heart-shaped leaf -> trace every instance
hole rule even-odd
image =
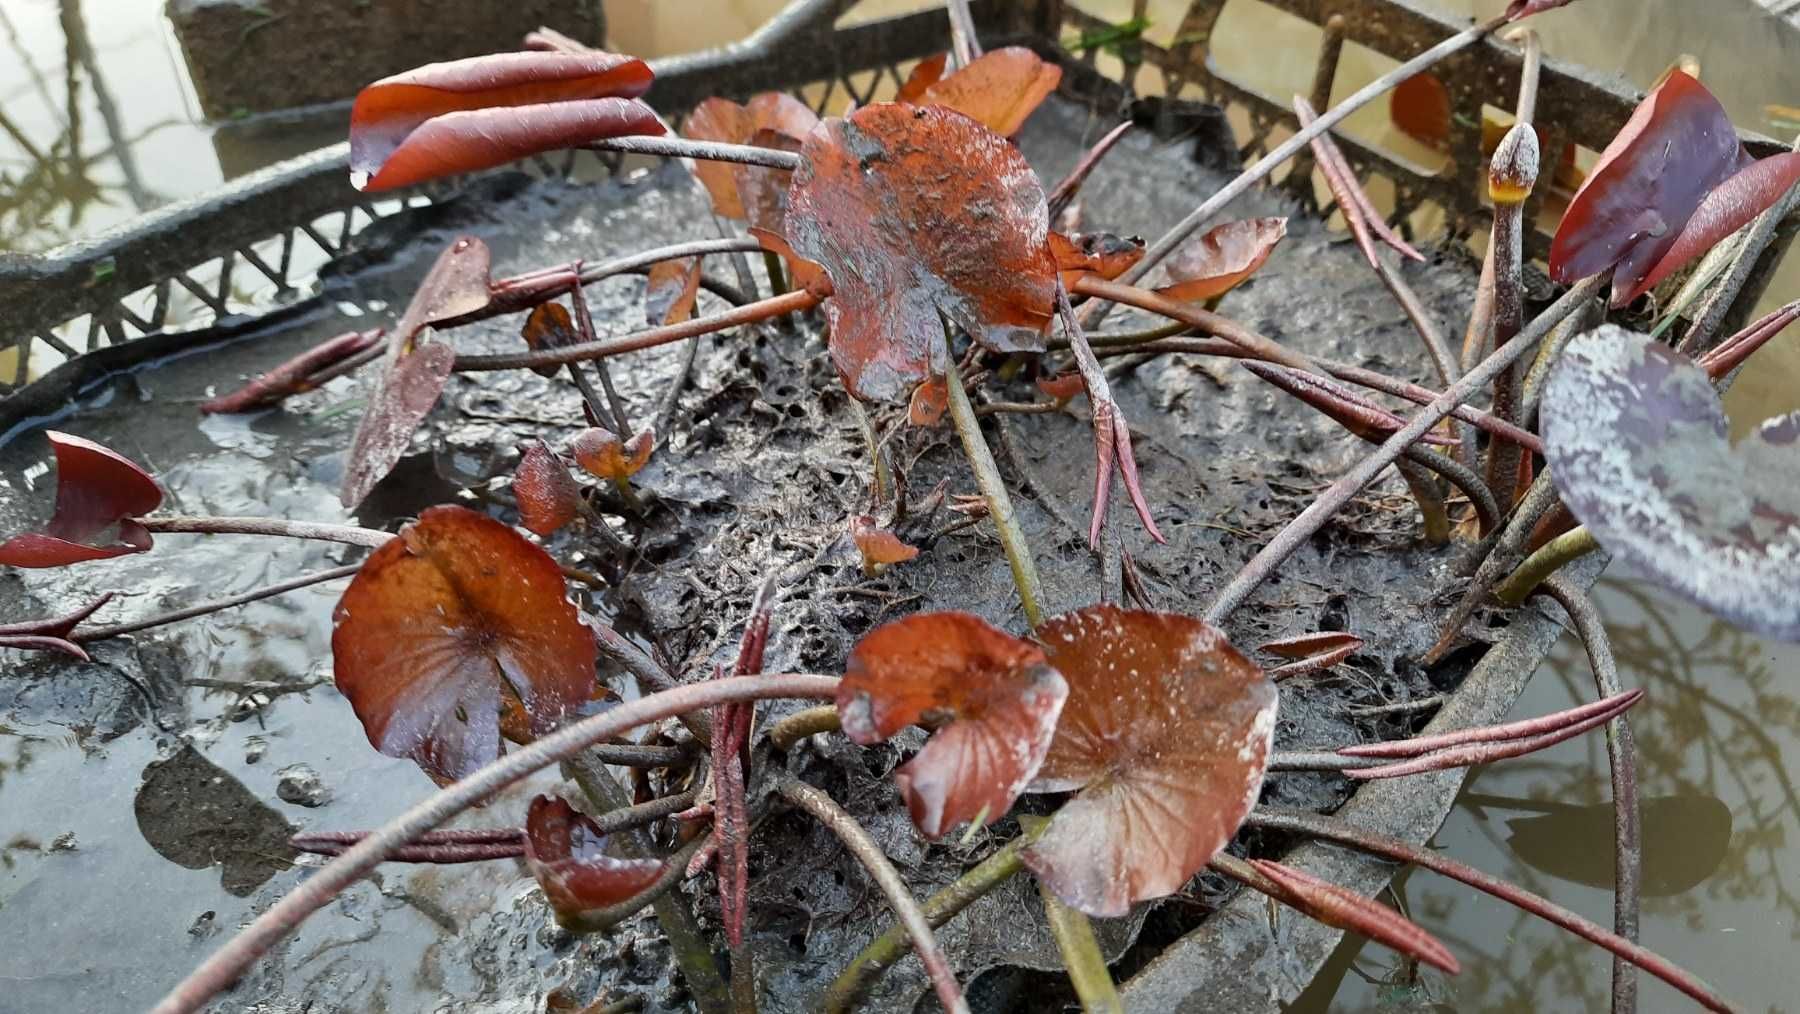
[[[943,55],[917,65],[896,101],[954,109],[972,117],[996,133],[1008,137],[1018,132],[1027,118],[1057,87],[1062,77],[1062,67],[1044,60],[1029,48],[1015,46],[991,50],[947,76],[941,76],[944,66]]]
[[[1571,202],[1553,241],[1549,263],[1551,278],[1564,285],[1611,269],[1614,299],[1638,291],[1649,270],[1670,250],[1705,196],[1747,164],[1748,158],[1723,107],[1696,79],[1677,69],[1646,97],[1602,155]]]
[[[653,326],[662,326],[681,322],[691,318],[696,304],[701,273],[701,259],[696,256],[660,262],[650,268],[647,277],[645,295],[646,322]]]
[[[357,506],[402,457],[416,427],[433,408],[451,372],[456,353],[448,345],[419,341],[426,327],[482,310],[489,304],[490,253],[480,239],[463,236],[446,248],[422,281],[390,339],[386,371],[353,439],[340,498],[345,507]]]
[[[1166,268],[1168,283],[1156,291],[1170,298],[1186,302],[1200,302],[1221,296],[1259,270],[1286,234],[1286,218],[1270,217],[1225,223],[1177,249]]]
[[[545,735],[595,695],[596,638],[566,596],[559,566],[541,549],[502,523],[463,507],[441,506],[428,509],[369,557],[336,606],[332,646],[336,686],[349,700],[375,749],[390,756],[411,758],[439,784],[447,784],[498,758],[502,709],[511,705],[523,709],[529,734]]]
[[[1433,149],[1442,151],[1449,150],[1453,108],[1448,90],[1439,77],[1427,71],[1408,78],[1395,87],[1389,97],[1389,119],[1400,132]]]
[[[654,449],[655,440],[653,431],[647,429],[626,440],[621,440],[617,434],[602,426],[594,426],[580,432],[570,441],[569,450],[581,467],[597,477],[618,481],[628,480],[646,465]]]
[[[533,440],[525,449],[515,473],[513,487],[522,525],[539,536],[548,537],[574,519],[581,510],[581,487],[561,460],[540,440]]]
[[[946,351],[940,314],[996,351],[1041,351],[1054,307],[1057,276],[1047,245],[1047,209],[1040,183],[1016,147],[971,118],[948,109],[887,103],[866,106],[845,119],[826,119],[808,136],[790,194],[786,237],[796,253],[823,266],[835,289],[828,303],[831,355],[852,394],[868,400],[899,401],[921,379],[940,373]]]
[[[1612,324],[1574,339],[1548,378],[1541,409],[1545,452],[1554,482],[1568,507],[1609,552],[1630,562],[1658,583],[1747,630],[1784,641],[1800,641],[1800,412],[1769,420],[1733,449],[1721,401],[1704,371],[1662,344]]]
[[[660,134],[664,131],[652,108],[635,98],[648,89],[653,76],[647,64],[637,58],[595,51],[580,53],[524,52],[487,55],[423,66],[373,83],[362,90],[353,105],[350,132],[352,183],[367,191],[386,190],[436,178],[498,166],[532,154],[582,145],[603,138],[631,134]]]
[[[789,192],[794,172],[788,170],[736,163],[733,167],[734,179],[747,221],[750,225],[777,233],[784,231]],[[757,130],[751,137],[749,143],[756,147],[799,153],[804,143],[803,138],[765,128]]]
[[[151,535],[136,519],[153,511],[161,504],[163,493],[148,473],[125,457],[97,443],[57,431],[45,431],[56,459],[57,490],[53,515],[42,531],[17,534],[0,544],[0,565],[27,568],[47,568],[147,551],[152,545]]]
[[[917,755],[896,771],[896,781],[918,830],[934,841],[961,822],[998,820],[1036,775],[1052,738],[1068,687],[1036,646],[1007,634],[964,612],[921,613],[885,624],[862,638],[851,652],[836,700],[843,732],[856,743],[868,745],[881,742],[910,724],[947,722]]]
[[[559,797],[540,794],[529,805],[526,824],[525,861],[561,924],[578,924],[584,914],[615,905],[644,892],[660,877],[666,867],[662,860],[621,858],[606,854],[607,838],[595,822]]]
[[[1800,181],[1800,153],[1790,152],[1752,162],[1711,191],[1702,201],[1667,251],[1635,287],[1623,293],[1614,293],[1614,305],[1624,305],[1652,289],[1691,261],[1709,251],[1777,202]]]
[[[1277,697],[1273,684],[1214,628],[1195,618],[1099,605],[1054,618],[1038,629],[1048,662],[1067,679],[1069,694],[1055,737],[1031,791],[1081,790],[1057,812],[1044,836],[1022,854],[1026,864],[1068,904],[1093,916],[1123,916],[1134,902],[1171,895],[1199,871],[1231,838],[1258,797],[1274,732]]]
[[[745,106],[719,97],[704,99],[689,115],[681,127],[681,135],[691,139],[736,144],[752,144],[794,151],[818,123],[817,114],[806,104],[785,93],[767,92],[753,96]],[[782,170],[741,166],[709,160],[696,160],[694,171],[711,196],[716,214],[779,231],[779,224],[771,226],[750,216],[740,190],[740,182],[747,182],[766,197],[776,188],[785,189],[792,174]]]

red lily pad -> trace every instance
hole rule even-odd
[[[1448,89],[1436,75],[1426,72],[1406,79],[1391,92],[1389,99],[1390,119],[1398,130],[1434,150],[1448,150],[1452,125],[1453,108]]]
[[[535,153],[572,147],[615,135],[664,133],[653,109],[636,98],[648,88],[653,76],[647,64],[637,58],[595,51],[579,53],[524,52],[487,55],[424,66],[373,83],[362,90],[353,105],[350,132],[352,182],[365,191],[387,190],[436,178],[498,166]]]
[[[909,74],[907,81],[902,84],[897,93],[895,101],[912,104],[919,104],[928,89],[942,78],[947,67],[948,53],[941,52],[918,61]]]
[[[932,377],[921,383],[914,391],[909,401],[908,420],[911,425],[927,428],[939,425],[948,409],[948,386],[944,377]]]
[[[455,352],[447,345],[419,340],[426,327],[480,310],[489,304],[490,251],[478,238],[464,236],[447,247],[424,278],[391,337],[386,370],[353,439],[340,499],[345,507],[357,506],[402,457],[415,429],[435,405],[454,364]]]
[[[1652,580],[1742,628],[1786,642],[1800,639],[1800,412],[1772,418],[1733,448],[1721,400],[1704,370],[1659,342],[1616,326],[1606,325],[1574,340],[1549,376],[1540,410],[1546,457],[1562,500],[1607,551],[1630,562]]]
[[[1569,205],[1552,244],[1549,265],[1551,277],[1563,285],[1610,270],[1615,299],[1639,291],[1650,270],[1668,253],[1706,196],[1750,162],[1724,108],[1696,79],[1677,69],[1646,97],[1605,151]]]
[[[1157,290],[1162,295],[1185,302],[1200,302],[1223,295],[1259,270],[1286,234],[1286,218],[1270,217],[1226,223],[1183,245],[1172,256],[1166,270],[1170,282]]]
[[[865,745],[879,743],[912,723],[944,723],[919,754],[896,771],[896,780],[917,829],[934,841],[962,822],[999,820],[1035,776],[1049,747],[1068,688],[1037,646],[1004,633],[969,613],[943,612],[915,615],[883,625],[861,639],[850,654],[836,701],[843,731],[852,741]]]
[[[823,266],[836,293],[826,304],[831,327],[830,352],[851,393],[866,400],[899,401],[919,380],[940,373],[946,352],[941,316],[966,330],[979,342],[997,351],[1041,351],[1053,311],[1058,276],[1047,246],[1047,209],[1041,185],[1023,157],[1008,141],[963,114],[942,108],[885,103],[864,107],[845,119],[826,119],[808,136],[789,197],[786,237],[796,253]]]
[[[833,290],[831,283],[822,266],[796,254],[784,236],[779,232],[753,226],[746,230],[758,243],[761,248],[777,255],[784,261],[791,287],[808,291],[822,298],[830,296]]]
[[[763,166],[736,164],[733,168],[734,179],[747,221],[750,225],[777,233],[783,232],[793,171]],[[804,143],[803,138],[769,129],[759,129],[751,136],[749,144],[758,147],[793,152],[800,152]]]
[[[691,139],[798,150],[798,144],[806,138],[819,121],[815,111],[787,93],[767,92],[753,96],[745,106],[716,96],[702,101],[682,124],[681,135]],[[709,160],[695,160],[695,173],[708,191],[717,214],[779,231],[779,223],[772,225],[751,215],[739,187],[757,191],[766,215],[767,204],[776,189],[785,190],[791,174],[784,170],[741,166]]]
[[[146,471],[116,452],[97,443],[57,431],[45,431],[56,459],[57,490],[53,515],[42,531],[17,534],[0,544],[0,565],[24,568],[46,568],[146,551],[153,545],[150,534],[136,519],[157,509],[164,494]]]
[[[514,476],[513,491],[517,501],[522,525],[539,536],[548,537],[573,520],[579,514],[581,503],[581,487],[561,460],[540,440],[534,440],[526,447]]]
[[[1277,693],[1269,679],[1210,625],[1191,617],[1099,605],[1054,618],[1038,629],[1048,662],[1068,680],[1069,694],[1054,740],[1030,791],[1081,790],[1056,813],[1045,835],[1023,853],[1025,863],[1068,904],[1093,916],[1123,916],[1133,903],[1172,894],[1197,873],[1231,838],[1258,797],[1274,733]]]
[[[455,505],[432,507],[369,557],[335,608],[332,647],[336,686],[349,700],[375,749],[390,756],[411,758],[439,784],[451,783],[499,757],[502,709],[513,704],[523,709],[531,736],[546,735],[595,695],[596,637],[567,598],[559,565],[542,550],[509,527],[482,514]]]
[[[597,477],[618,481],[629,479],[646,465],[653,451],[655,442],[654,433],[647,428],[628,440],[621,440],[617,434],[602,426],[594,426],[580,432],[571,441],[569,449],[580,466]]]
[[[1057,87],[1062,77],[1062,67],[1044,60],[1028,48],[1015,46],[991,50],[947,76],[942,76],[944,57],[920,62],[899,94],[897,101],[955,109],[977,120],[996,133],[1008,137],[1018,132],[1027,118]]]
[[[1059,402],[1067,402],[1083,392],[1085,385],[1078,371],[1071,371],[1060,376],[1039,378],[1035,384],[1041,392]]]
[[[682,322],[691,318],[696,304],[701,273],[701,259],[696,256],[660,262],[651,267],[647,276],[645,295],[646,322],[654,327]]]
[[[615,905],[642,893],[655,883],[666,868],[662,860],[621,858],[606,854],[608,836],[601,832],[597,824],[558,796],[540,795],[533,799],[527,813],[524,860],[561,923],[577,923],[584,914]]]
[[[1711,191],[1702,201],[1667,251],[1634,288],[1614,295],[1614,305],[1626,304],[1652,289],[1691,261],[1709,251],[1777,202],[1800,180],[1800,153],[1790,152],[1752,162]]]

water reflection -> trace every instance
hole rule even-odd
[[[1610,802],[1581,805],[1470,792],[1463,795],[1460,803],[1480,818],[1492,817],[1489,811],[1525,811],[1536,815],[1506,819],[1507,845],[1518,860],[1538,871],[1569,882],[1610,890],[1615,883],[1611,848],[1571,848],[1572,843],[1611,843],[1615,810]],[[1687,892],[1710,877],[1725,861],[1732,834],[1732,813],[1720,799],[1699,793],[1641,798],[1640,813],[1643,850],[1641,893],[1643,897],[1663,897]]]
[[[296,853],[286,842],[297,829],[231,775],[185,743],[173,756],[149,764],[135,799],[134,813],[144,839],[161,857],[191,870],[220,865],[222,886],[231,895],[244,898],[289,866]]]

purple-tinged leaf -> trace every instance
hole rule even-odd
[[[1648,337],[1608,324],[1573,341],[1547,381],[1541,412],[1546,456],[1563,501],[1609,552],[1628,561],[1658,583],[1747,630],[1784,641],[1800,641],[1800,412],[1771,419],[1733,449],[1722,404],[1704,370]]]
[[[147,472],[121,455],[97,443],[57,431],[45,431],[57,460],[57,488],[54,514],[42,531],[17,534],[0,544],[0,565],[24,568],[46,568],[146,551],[152,546],[150,533],[135,519],[157,509],[164,494]],[[115,530],[110,539],[101,540],[111,530]]]
[[[1574,0],[1512,0],[1507,9],[1505,15],[1509,21],[1517,21],[1530,16],[1568,5]]]
[[[1614,292],[1613,305],[1624,305],[1653,288],[1695,258],[1704,254],[1772,206],[1800,181],[1800,153],[1790,152],[1753,162],[1725,181],[1708,194],[1661,258],[1634,288],[1624,293]]]

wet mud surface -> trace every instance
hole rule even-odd
[[[0,674],[0,1012],[54,1010],[78,995],[92,1011],[139,1010],[318,863],[285,848],[288,830],[371,828],[432,790],[415,766],[375,754],[330,678],[329,617],[340,582],[94,646],[95,664],[6,654]],[[642,559],[614,590],[577,599],[662,654],[681,679],[702,679],[732,654],[756,584],[776,572],[783,586],[767,669],[836,672],[854,640],[881,622],[924,607],[970,610],[1016,632],[1024,629],[1005,560],[987,527],[942,534],[956,515],[915,516],[899,532],[923,554],[870,580],[848,536],[847,518],[868,509],[864,437],[811,319],[701,338],[691,377],[637,483],[650,506],[641,529],[619,526]],[[321,296],[254,335],[113,379],[54,426],[108,444],[152,469],[180,513],[268,514],[322,521],[350,520],[335,501],[347,445],[374,377],[345,378],[256,416],[200,418],[197,402],[331,334],[396,318],[426,266],[455,234],[476,233],[494,248],[496,275],[716,234],[703,196],[672,166],[586,187],[503,175],[462,199],[373,227],[321,281]],[[652,1011],[688,1009],[667,945],[647,914],[608,935],[574,939],[558,930],[519,863],[384,868],[317,915],[214,1007],[221,1011],[377,1010],[540,1011],[553,988],[575,1000],[639,993]],[[1151,544],[1124,509],[1112,518],[1160,608],[1192,612],[1314,494],[1367,451],[1363,442],[1227,361],[1168,356],[1113,382],[1133,429],[1146,491],[1169,545]],[[1426,696],[1456,683],[1468,657],[1426,674],[1409,663],[1434,637],[1417,619],[1437,613],[1451,553],[1424,548],[1405,487],[1390,473],[1308,545],[1234,617],[1228,632],[1239,646],[1318,629],[1350,629],[1369,646],[1336,670],[1283,683],[1278,748],[1330,746],[1400,731],[1351,720],[1347,708]],[[766,1009],[802,1011],[890,917],[878,891],[822,827],[764,801],[752,848],[752,926]],[[431,504],[458,501],[515,522],[503,483],[528,436],[559,445],[582,425],[578,396],[565,379],[518,372],[457,375],[406,459],[353,519],[385,528]],[[1295,348],[1430,382],[1418,339],[1347,239],[1298,216],[1265,270],[1225,299],[1221,312]],[[0,573],[0,618],[57,613],[108,589],[120,593],[99,619],[111,623],[352,561],[360,551],[281,539],[163,535],[153,552],[56,572]],[[1036,553],[1051,613],[1107,595],[1083,532],[1092,480],[1091,435],[1080,398],[1064,413],[1008,417],[988,430]],[[945,885],[1017,830],[1009,820],[963,841],[926,845],[913,831],[889,776],[919,739],[865,749],[822,736],[775,761],[828,790],[866,823],[920,896]],[[1018,877],[941,931],[955,966],[983,1011],[1056,1009],[1064,992],[1055,954],[1031,883]],[[1225,180],[1187,149],[1136,131],[1084,188],[1085,228],[1154,236]],[[1127,973],[1216,907],[1225,887],[1202,877],[1181,896],[1098,928]],[[14,531],[48,513],[52,481],[42,434],[32,429],[0,448],[0,531]],[[953,432],[903,427],[887,441],[915,501],[944,479],[953,493],[975,492]],[[1020,147],[1051,183],[1112,123],[1055,100],[1029,123]],[[687,353],[677,346],[616,359],[612,372],[636,422],[651,421]],[[1430,308],[1455,332],[1474,273],[1461,258],[1404,268]],[[643,326],[642,280],[626,276],[589,289],[600,329],[619,334]],[[1350,792],[1336,775],[1273,774],[1265,801],[1334,809]],[[934,1003],[911,956],[884,977],[871,1004],[894,1011]],[[455,826],[518,823],[529,796],[563,784],[546,771]],[[516,350],[519,317],[463,327],[446,338],[467,352]],[[315,808],[283,799],[279,771],[302,762],[317,771],[331,798]],[[563,562],[610,570],[602,541],[574,528],[548,542]],[[1231,217],[1299,213],[1276,193],[1254,193],[1232,206]],[[716,928],[717,901],[708,876],[687,887],[704,928]],[[904,424],[903,405],[873,411],[881,430]],[[1038,396],[1023,380],[995,392],[1011,401]],[[1118,311],[1106,327],[1128,331],[1148,322]],[[735,282],[726,258],[711,259],[707,273]]]

